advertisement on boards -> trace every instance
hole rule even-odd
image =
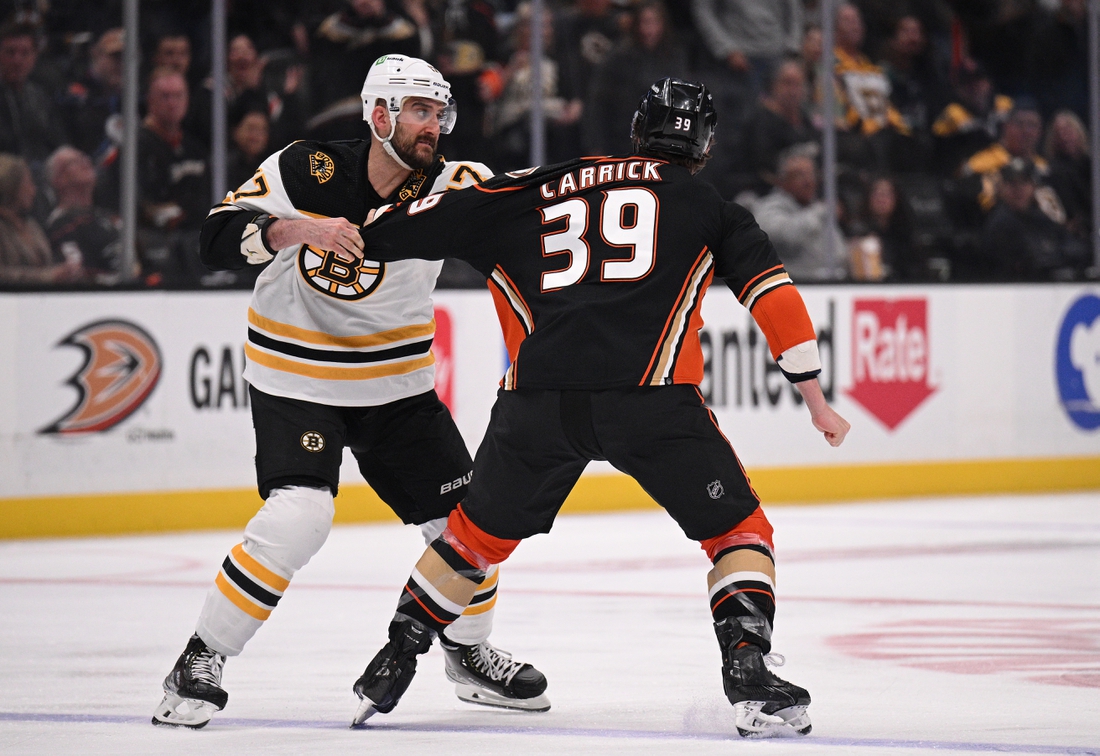
[[[1100,455],[1100,289],[1057,285],[1029,286],[802,286],[801,292],[815,326],[823,365],[820,381],[826,396],[854,426],[843,448],[831,449],[812,428],[798,391],[784,379],[751,315],[722,287],[714,286],[702,304],[704,376],[700,389],[746,466],[777,467]],[[0,295],[0,494],[1,498],[89,493],[253,487],[254,444],[247,384],[242,378],[249,292],[150,293]],[[472,450],[480,443],[504,369],[503,344],[491,298],[486,291],[445,291],[435,293],[437,387]],[[346,455],[343,479],[358,483],[359,473]],[[610,472],[595,463],[590,473]]]

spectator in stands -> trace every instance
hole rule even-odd
[[[890,102],[890,84],[884,72],[863,53],[864,29],[860,11],[853,4],[845,3],[838,8],[836,19],[836,38],[834,79],[841,116],[838,123],[838,160],[854,167],[887,170],[896,162],[898,170],[910,167],[904,164],[910,131],[902,116]]]
[[[230,187],[239,187],[250,180],[263,160],[270,152],[271,137],[268,116],[262,102],[244,102],[233,108],[230,113],[230,127],[231,143],[227,156],[227,180]]]
[[[29,213],[35,201],[36,190],[27,162],[21,157],[9,154],[0,154],[0,285],[28,286],[51,284],[74,280],[80,276],[80,263],[74,260],[62,262],[53,253],[42,229]]]
[[[597,67],[604,63],[613,50],[625,40],[629,19],[611,0],[573,0],[569,6],[554,16],[554,57],[562,67],[561,75],[569,80],[569,86],[576,91],[582,99],[587,97],[589,84],[592,80]]]
[[[1088,64],[1089,60],[1086,0],[1062,0],[1055,14],[1046,14],[1034,30],[1031,65],[1033,80],[1032,90],[1038,93],[1043,112],[1048,115],[1059,108],[1068,108],[1082,118],[1086,118],[1088,113]]]
[[[990,212],[997,199],[997,184],[1000,178],[1000,171],[1014,159],[1020,159],[1032,165],[1032,180],[1037,182],[1038,186],[1034,191],[1035,199],[1042,211],[1058,224],[1064,224],[1066,220],[1064,205],[1055,191],[1048,183],[1049,167],[1045,159],[1037,153],[1042,133],[1042,120],[1036,103],[1032,98],[1021,97],[1016,99],[1013,108],[1003,126],[1001,136],[997,142],[970,157],[963,167],[963,181],[960,185],[961,191],[975,196],[976,202],[983,212]]]
[[[744,79],[754,92],[763,92],[775,69],[785,55],[797,52],[802,42],[803,24],[803,3],[799,0],[693,0],[692,6],[696,27],[713,57],[730,71]]]
[[[519,6],[513,37],[513,51],[502,73],[503,89],[499,98],[491,104],[488,116],[488,131],[496,152],[496,169],[502,171],[530,166],[530,115],[533,88],[530,63],[530,40],[532,9],[530,2]],[[542,108],[546,126],[547,162],[556,162],[577,156],[573,141],[574,128],[583,113],[583,102],[562,77],[559,61],[544,55],[541,65],[542,75]],[[543,20],[544,50],[552,50],[553,22],[551,14],[547,10]]]
[[[810,95],[814,118],[819,121],[821,116],[822,91],[819,71],[823,55],[823,37],[821,27],[817,24],[812,23],[807,25],[803,35],[799,54]]]
[[[687,77],[688,62],[686,52],[674,37],[663,0],[643,0],[634,8],[629,37],[614,50],[604,63],[596,68],[584,111],[584,155],[628,154],[631,148],[629,135],[621,126],[629,123],[638,105],[637,92],[644,92],[651,83],[669,75]]]
[[[143,267],[151,277],[151,283],[163,283],[170,286],[196,286],[203,272],[197,257],[198,231],[212,203],[206,148],[182,129],[189,102],[187,83],[182,74],[173,69],[155,69],[150,75],[147,87],[147,113],[138,135],[139,228],[146,257]]]
[[[937,68],[930,52],[922,23],[915,14],[902,15],[895,23],[894,32],[886,46],[882,67],[890,83],[890,100],[912,131],[918,135],[926,134],[931,125],[931,120],[947,100],[945,79]]]
[[[809,92],[802,63],[797,59],[788,59],[776,69],[767,94],[748,123],[745,166],[755,174],[752,190],[759,194],[767,193],[776,183],[775,168],[781,153],[799,143],[819,143],[821,134],[811,120]]]
[[[122,28],[113,28],[104,32],[91,48],[88,72],[83,78],[68,85],[61,99],[63,116],[71,131],[73,145],[90,156],[97,164],[122,140],[121,93],[123,66],[124,35]]]
[[[269,86],[264,76],[266,59],[259,54],[249,35],[241,34],[232,38],[228,45],[226,64],[227,84],[226,96],[228,113],[238,102],[246,101],[258,103],[267,110],[274,143],[288,143],[301,136],[304,120],[298,91],[303,73],[301,66],[289,66],[279,87]],[[212,119],[212,80],[208,79],[196,93],[196,99],[191,105],[192,116],[189,121],[193,126],[194,135],[204,142],[209,142]]]
[[[152,58],[152,65],[154,69],[164,69],[176,72],[188,79],[192,60],[192,51],[190,39],[185,34],[171,33],[160,37],[157,41]]]
[[[870,182],[865,201],[852,225],[852,264],[853,278],[860,280],[889,280],[898,281],[919,280],[925,277],[926,264],[918,258],[912,214],[895,181],[887,176],[877,176]],[[877,266],[873,260],[876,256],[878,260]]]
[[[103,210],[93,206],[93,192],[96,182],[95,166],[88,155],[73,147],[63,146],[51,155],[46,165],[48,179],[57,203],[47,221],[45,231],[55,256],[80,265],[80,279],[103,285],[113,285],[122,281],[120,230],[115,218]]]
[[[1037,179],[1035,164],[1025,158],[1014,157],[999,170],[1000,180],[997,185],[997,203],[984,223],[982,244],[982,258],[989,279],[1003,281],[1034,280],[1072,280],[1078,276],[1087,263],[1087,249],[1083,243],[1041,209],[1036,197]]]
[[[847,267],[840,261],[846,247],[838,232],[833,235],[831,251],[828,241],[827,217],[830,210],[817,196],[818,186],[817,170],[813,159],[800,148],[794,148],[780,158],[778,166],[778,186],[767,196],[753,204],[752,210],[761,228],[768,234],[787,270],[796,281],[832,281],[844,279]]]
[[[486,104],[499,96],[502,87],[500,72],[503,62],[500,42],[493,9],[489,4],[478,0],[461,0],[448,3],[446,10],[438,15],[435,37],[440,50],[434,62],[449,83],[460,115],[451,133],[440,137],[440,148],[443,154],[465,160],[492,162],[491,153],[484,131]]]
[[[1043,151],[1049,165],[1049,183],[1064,202],[1067,214],[1067,227],[1081,238],[1088,238],[1091,225],[1092,191],[1091,182],[1091,165],[1088,136],[1084,125],[1081,120],[1072,110],[1064,109],[1055,114],[1048,129]]]
[[[66,130],[52,99],[42,87],[29,79],[37,61],[37,31],[35,27],[23,24],[9,24],[0,28],[0,152],[22,155],[35,172],[54,149],[67,142]]]
[[[317,111],[339,100],[354,96],[357,100],[366,71],[377,58],[385,54],[400,54],[424,58],[429,57],[422,45],[417,25],[405,13],[387,5],[386,0],[347,0],[346,6],[326,17],[315,31],[312,48],[311,79],[312,108]]]
[[[1013,105],[1013,100],[1006,95],[995,94],[993,84],[984,67],[974,61],[966,60],[956,73],[955,99],[942,110],[932,125],[934,147],[933,166],[943,176],[955,175],[969,157],[990,146],[997,139]]]
[[[590,94],[597,67],[604,63],[613,50],[627,37],[629,15],[613,4],[612,0],[572,0],[564,9],[554,15],[552,45],[549,55],[558,65],[559,90],[568,93],[582,104]],[[554,125],[555,154],[572,157],[581,153],[583,148],[581,121],[575,120],[570,123],[558,123]]]

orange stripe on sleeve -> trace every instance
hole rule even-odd
[[[801,296],[795,287],[787,285],[773,289],[761,296],[752,310],[752,315],[766,337],[773,358],[777,358],[786,350],[801,343],[816,340],[816,333]]]

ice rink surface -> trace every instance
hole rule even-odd
[[[814,733],[799,740],[746,741],[738,738],[720,680],[720,660],[706,601],[707,558],[662,512],[561,517],[551,534],[529,540],[502,569],[494,642],[546,672],[553,709],[541,715],[480,708],[456,700],[437,648],[423,658],[416,679],[397,709],[359,732],[346,729],[357,702],[350,687],[383,640],[400,588],[423,546],[417,528],[385,525],[336,527],[323,550],[299,573],[277,610],[240,657],[227,661],[223,683],[230,694],[229,706],[201,732],[155,728],[149,722],[163,678],[184,646],[218,566],[240,534],[225,532],[89,539],[0,542],[0,754],[478,754],[745,754],[821,756],[896,754],[1100,754],[1100,494],[932,500],[767,509],[776,531],[779,584],[774,649],[788,658],[778,674],[811,690]]]

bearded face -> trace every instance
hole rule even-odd
[[[408,165],[415,169],[426,169],[430,167],[435,158],[438,141],[438,126],[434,129],[421,127],[416,127],[397,121],[396,130],[391,143],[398,156]]]

